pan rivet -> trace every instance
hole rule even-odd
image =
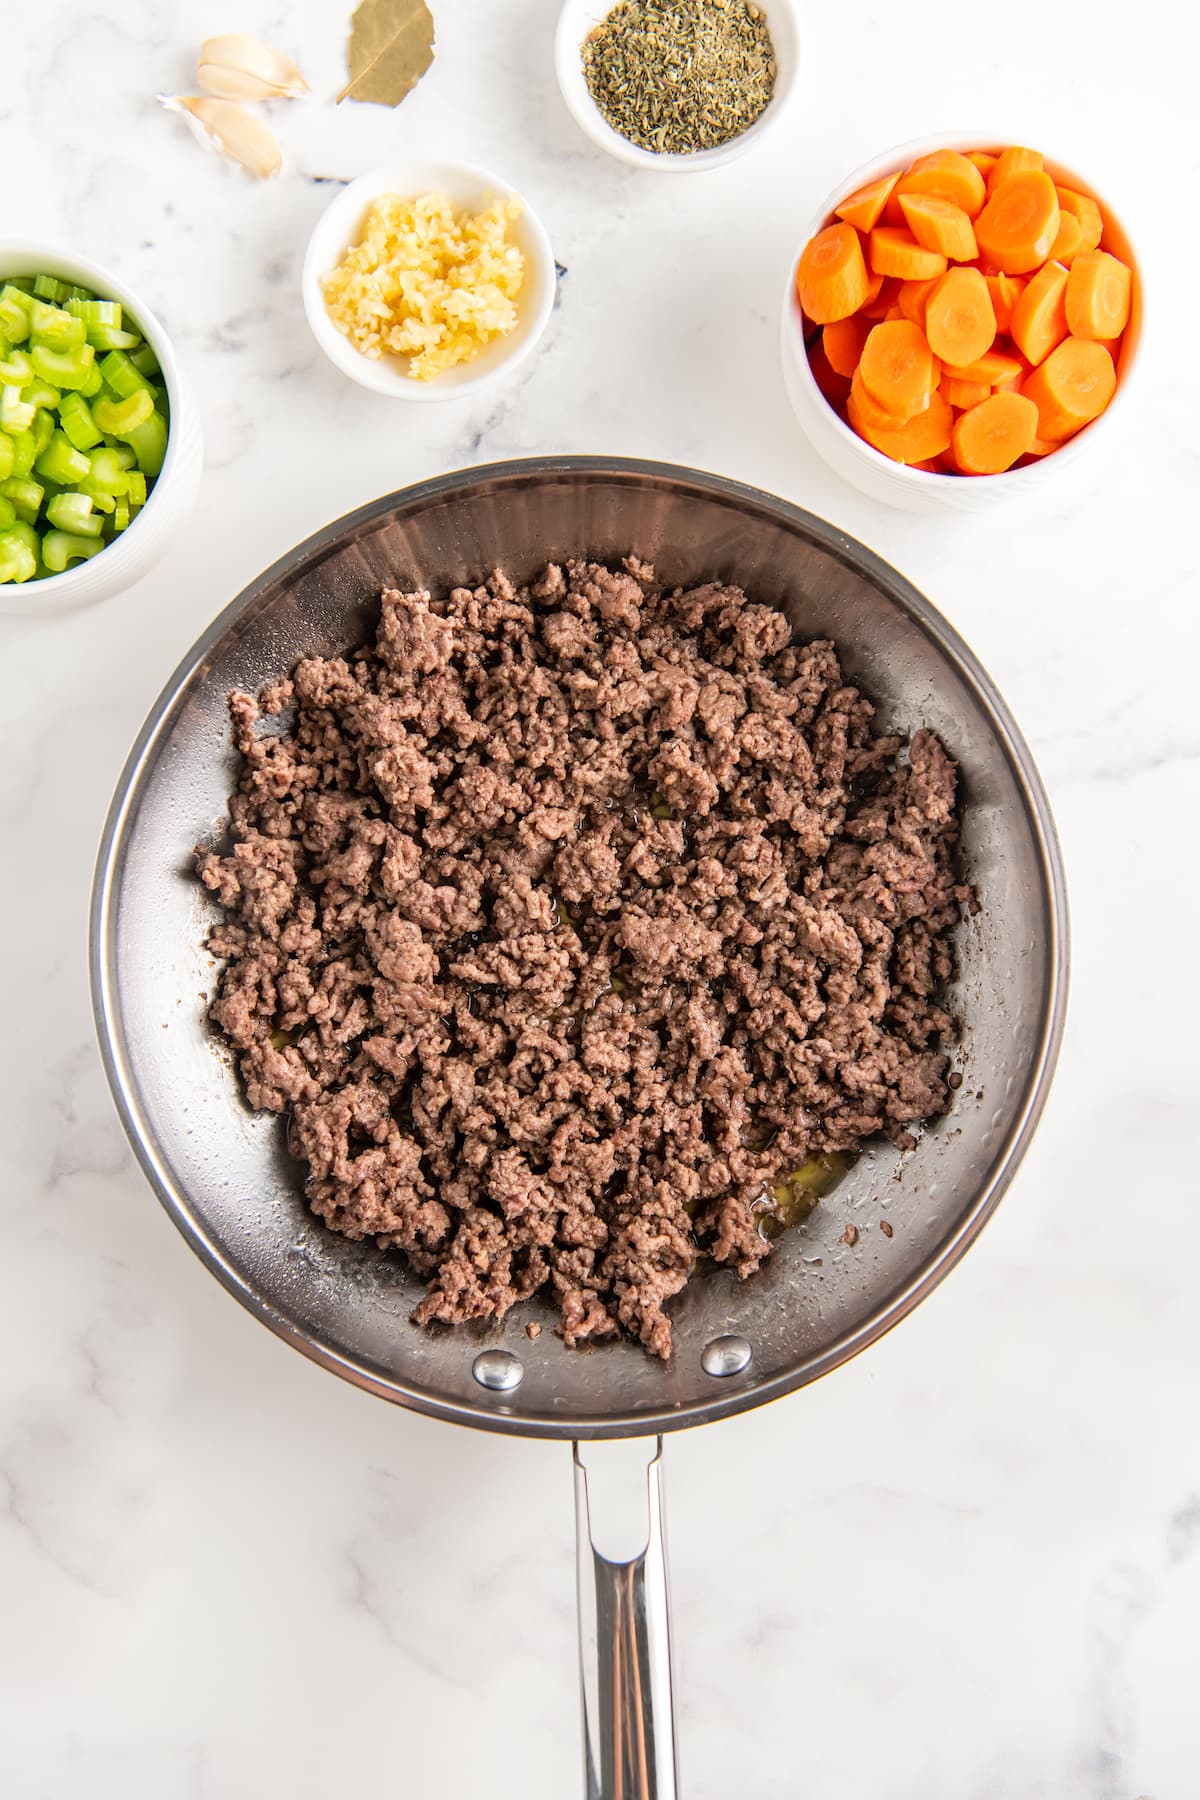
[[[722,1378],[739,1373],[747,1367],[752,1357],[752,1346],[747,1339],[739,1335],[724,1335],[713,1339],[706,1346],[701,1356],[701,1364],[704,1372],[713,1377]]]
[[[506,1392],[515,1389],[523,1379],[524,1369],[520,1358],[513,1353],[502,1349],[483,1351],[475,1358],[472,1368],[473,1376],[481,1386],[494,1391]]]

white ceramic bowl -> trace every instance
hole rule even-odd
[[[340,372],[375,392],[420,404],[463,398],[513,370],[532,351],[546,326],[554,303],[556,280],[555,262],[547,234],[525,196],[521,195],[524,210],[510,231],[525,256],[525,279],[518,301],[518,320],[513,330],[489,343],[474,359],[424,382],[407,375],[404,358],[388,355],[373,360],[357,351],[329,317],[320,280],[335,267],[345,250],[358,241],[368,207],[378,195],[392,193],[408,198],[435,191],[444,192],[456,206],[481,210],[494,200],[516,192],[508,181],[492,171],[467,164],[432,162],[393,163],[371,170],[348,185],[321,215],[310,240],[302,273],[303,300],[309,324],[320,347]]]
[[[777,75],[773,97],[756,122],[737,137],[716,148],[685,154],[659,154],[635,145],[610,126],[593,99],[583,72],[582,47],[591,30],[610,13],[618,0],[563,0],[558,22],[555,47],[556,72],[563,99],[579,126],[598,146],[628,164],[660,172],[696,173],[729,163],[757,144],[778,120],[794,88],[799,64],[799,28],[795,0],[757,0],[766,16],[776,55]]]
[[[859,437],[837,414],[818,388],[805,350],[802,320],[796,295],[797,266],[804,243],[831,218],[834,206],[850,193],[935,149],[998,150],[1007,140],[988,134],[956,134],[915,141],[892,149],[856,170],[827,197],[804,233],[790,269],[782,310],[781,349],[785,388],[798,419],[813,446],[838,473],[867,495],[908,511],[929,513],[942,511],[981,512],[1006,501],[1046,491],[1087,453],[1102,432],[1107,439],[1122,412],[1143,329],[1142,269],[1125,230],[1102,194],[1067,165],[1047,154],[1044,165],[1057,183],[1096,198],[1105,220],[1104,247],[1128,262],[1134,271],[1133,307],[1119,357],[1117,390],[1105,413],[1057,450],[1027,466],[998,475],[962,477],[912,469],[891,460]]]
[[[93,557],[58,574],[22,583],[0,584],[0,614],[59,614],[96,602],[130,586],[157,562],[194,503],[202,468],[202,437],[197,411],[165,331],[146,303],[125,283],[99,264],[46,244],[9,240],[0,242],[0,285],[11,276],[44,273],[94,290],[100,297],[121,303],[153,349],[160,364],[170,409],[168,444],[163,467],[144,505],[126,530]]]

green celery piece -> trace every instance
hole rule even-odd
[[[147,496],[147,478],[138,468],[128,471],[127,478],[127,495],[131,506],[139,507],[145,504]]]
[[[116,502],[112,522],[113,532],[120,532],[128,528],[131,516],[130,508],[127,500],[121,499]]]
[[[99,323],[88,323],[87,328],[87,341],[100,351],[109,351],[117,349],[129,351],[137,347],[141,340],[136,333]]]
[[[160,365],[152,347],[147,343],[143,343],[136,349],[129,352],[131,361],[140,372],[149,378],[153,378],[161,374]]]
[[[35,524],[44,494],[44,489],[38,482],[13,477],[0,484],[0,493],[12,502],[19,519],[31,524]]]
[[[35,340],[30,355],[34,371],[45,380],[65,389],[78,390],[86,384],[91,369],[94,365],[95,352],[91,345],[84,344],[58,349],[42,345]]]
[[[61,430],[55,430],[50,442],[35,462],[35,472],[49,480],[66,486],[73,485],[89,476],[91,472],[90,459],[71,445],[70,441]]]
[[[78,483],[81,491],[90,493],[93,487],[114,496],[124,494],[127,490],[127,475],[117,452],[106,446],[96,450],[90,458],[86,477]]]
[[[34,282],[34,277],[27,277],[9,276],[7,280],[7,286],[20,293],[28,299],[32,297]]]
[[[120,303],[89,298],[85,299],[69,299],[66,304],[66,309],[72,316],[82,319],[86,325],[101,324],[120,329],[123,321],[123,310]]]
[[[29,429],[38,410],[21,399],[21,389],[13,385],[4,385],[0,390],[0,428],[11,435]]]
[[[167,426],[160,412],[152,411],[149,417],[142,424],[125,434],[128,442],[136,454],[138,467],[143,474],[149,478],[157,477],[162,467],[166,452],[168,435]]]
[[[105,445],[114,452],[119,467],[126,471],[134,469],[137,461],[135,453],[130,445],[117,438],[105,438]]]
[[[150,392],[153,399],[154,391],[152,384],[133,364],[127,353],[115,350],[108,353],[101,362],[101,372],[106,384],[118,397],[125,398],[140,390]]]
[[[0,535],[0,583],[23,583],[36,575],[37,557],[23,540],[10,530],[1,530]]]
[[[105,547],[100,537],[84,537],[53,529],[42,539],[42,557],[47,571],[51,573],[62,573],[71,561],[82,558],[90,558]]]
[[[62,394],[58,388],[41,379],[36,379],[22,389],[22,398],[27,404],[31,404],[40,409],[58,410],[62,399]]]
[[[34,378],[36,372],[29,354],[23,350],[14,350],[0,362],[0,385],[23,387]]]
[[[87,401],[77,392],[70,392],[63,396],[59,409],[60,426],[76,450],[89,451],[102,441],[102,434],[96,425]]]
[[[55,422],[53,413],[40,409],[35,415],[31,430],[34,446],[35,460],[44,452],[55,432]]]
[[[66,532],[89,537],[99,537],[102,529],[102,516],[93,512],[90,498],[78,492],[63,492],[50,499],[46,506],[46,515],[52,526]]]
[[[13,526],[17,520],[17,514],[12,502],[6,497],[0,494],[0,530]]]
[[[114,510],[116,502],[114,495],[90,480],[86,478],[76,485],[76,491],[90,499],[95,510],[105,514],[111,514]]]
[[[24,341],[30,334],[30,321],[28,313],[14,298],[8,298],[10,291],[7,287],[0,294],[0,330],[10,344]]]
[[[7,479],[12,475],[15,458],[15,444],[14,439],[6,434],[0,433],[0,480]]]
[[[35,299],[31,324],[32,341],[54,349],[68,348],[81,344],[86,340],[87,328],[83,320],[74,317],[61,308]]]
[[[92,409],[96,423],[106,435],[110,434],[128,442],[132,431],[146,424],[154,415],[154,404],[150,392],[140,390],[115,403],[103,398],[97,398]]]
[[[98,363],[94,362],[89,366],[86,379],[77,390],[84,398],[89,400],[102,391],[104,386]]]
[[[38,452],[32,431],[27,429],[10,437],[13,448],[13,466],[11,472],[13,476],[23,479],[29,475]]]
[[[72,301],[76,302],[93,303],[97,300],[93,290],[77,284],[68,284],[66,294],[65,303],[68,307]]]
[[[38,274],[33,281],[32,294],[37,298],[57,304],[68,297],[68,284],[46,274]]]

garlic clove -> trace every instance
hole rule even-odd
[[[260,40],[245,34],[231,34],[208,39],[201,48],[198,72],[199,85],[209,94],[225,99],[253,101],[300,96],[309,92],[308,85],[294,62]]]
[[[266,179],[278,173],[282,160],[279,144],[263,122],[239,105],[224,99],[193,96],[159,96],[160,103],[183,116],[196,135],[208,146],[241,165],[256,177]]]

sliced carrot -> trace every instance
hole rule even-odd
[[[936,194],[900,192],[898,199],[908,227],[917,243],[923,247],[940,253],[952,261],[963,262],[972,261],[977,255],[977,246],[970,218],[962,208]]]
[[[895,279],[873,274],[872,282],[877,284],[874,297],[860,309],[862,316],[874,322],[883,319],[896,301],[900,283]]]
[[[1069,266],[1074,257],[1082,248],[1083,229],[1080,220],[1074,215],[1062,208],[1060,202],[1060,216],[1059,229],[1049,257],[1065,266]]]
[[[837,217],[864,233],[869,233],[877,223],[887,201],[899,178],[901,172],[897,171],[857,190],[833,209]]]
[[[959,367],[974,363],[990,349],[996,336],[996,322],[986,281],[977,269],[959,267],[948,271],[936,284],[926,300],[924,330],[930,348],[943,362]]]
[[[935,195],[960,207],[972,219],[978,214],[984,203],[986,192],[984,177],[966,156],[951,150],[942,150],[918,158],[900,179],[894,192],[897,200],[905,193],[926,193]]]
[[[870,321],[866,320],[861,312],[849,318],[829,323],[823,328],[821,343],[833,371],[849,380],[856,368],[871,327]]]
[[[907,463],[907,467],[919,471],[940,474],[945,472],[940,458],[936,457],[917,462]]]
[[[1037,436],[1038,409],[1032,401],[1018,394],[1002,393],[993,395],[960,414],[954,423],[952,440],[955,462],[965,475],[988,475],[1006,472],[1029,448]]]
[[[857,371],[847,406],[849,424],[873,447],[893,460],[905,464],[924,462],[942,454],[950,445],[953,423],[953,410],[938,393],[933,395],[928,406],[904,424],[879,427],[864,412],[860,377]]]
[[[905,280],[929,279],[944,273],[948,264],[944,255],[921,247],[906,228],[879,226],[870,233],[868,253],[872,269]]]
[[[893,303],[885,314],[882,322],[892,322],[900,320],[904,320],[906,316],[898,304]]]
[[[1092,421],[1107,407],[1115,390],[1116,377],[1112,356],[1102,343],[1069,335],[1023,383],[1024,395],[1036,405],[1038,414],[1037,437],[1061,441]]]
[[[996,387],[1007,381],[1020,377],[1025,371],[1026,366],[1022,359],[1003,351],[992,349],[967,366],[947,365],[945,372],[953,378],[987,383],[990,387]]]
[[[868,270],[868,286],[866,298],[863,303],[864,307],[871,304],[878,296],[884,284],[886,277],[878,275]]]
[[[808,359],[817,387],[830,405],[836,408],[843,405],[848,397],[850,386],[849,380],[832,367],[822,342],[819,337],[807,348]]]
[[[1028,457],[1039,458],[1049,454],[1060,446],[1059,441],[1036,437],[1026,453]]]
[[[995,155],[987,152],[978,151],[967,153],[967,160],[973,164],[986,181],[999,158]]]
[[[939,385],[939,392],[949,404],[957,409],[965,409],[978,404],[990,396],[992,390],[987,384],[961,380],[943,372]]]
[[[908,320],[899,319],[880,323],[873,327],[865,343],[857,370],[864,387],[877,404],[890,414],[895,423],[905,422],[928,405],[935,385],[934,362],[923,332]]]
[[[1016,274],[1033,271],[1047,259],[1058,230],[1060,211],[1054,183],[1043,170],[1026,168],[997,183],[975,223],[976,237],[981,252],[1001,273]]]
[[[985,276],[992,302],[998,333],[1008,332],[1010,328],[1013,309],[1025,285],[1020,278],[1003,274]]]
[[[851,381],[851,396],[860,419],[879,431],[896,430],[901,423],[872,397],[863,383],[861,369],[856,369]]]
[[[1048,261],[1027,283],[1012,312],[1011,334],[1016,345],[1031,365],[1037,366],[1068,335],[1068,320],[1064,301],[1068,286],[1068,270],[1056,261]]]
[[[928,280],[900,282],[895,299],[903,316],[923,329],[925,305],[929,294],[936,285],[940,277],[934,277]]]
[[[861,307],[868,290],[868,276],[859,235],[851,225],[841,222],[824,228],[812,238],[801,253],[797,274],[797,287],[802,308],[815,323],[824,324],[848,317]]]
[[[1132,288],[1132,272],[1126,264],[1103,250],[1088,250],[1075,256],[1066,284],[1065,314],[1067,329],[1078,339],[1112,339],[1118,337],[1129,322]]]
[[[1082,236],[1079,248],[1083,250],[1095,249],[1099,246],[1103,233],[1103,220],[1099,206],[1092,197],[1064,187],[1058,187],[1057,193],[1061,210],[1077,218],[1081,224]]]
[[[1042,170],[1044,165],[1042,153],[1020,146],[1009,146],[1001,152],[988,178],[988,195],[992,194],[1000,183],[1017,173],[1032,170]]]

